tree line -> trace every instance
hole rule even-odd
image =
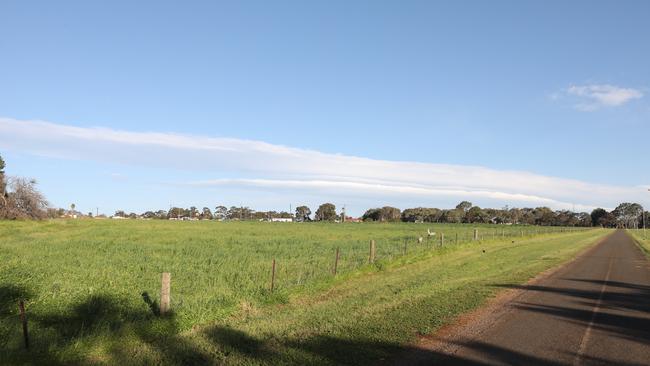
[[[365,221],[386,221],[452,223],[480,223],[503,224],[515,224],[549,226],[579,226],[583,227],[598,226],[612,228],[616,227],[631,228],[640,228],[645,226],[648,215],[639,203],[622,203],[610,212],[602,208],[594,209],[591,213],[583,212],[574,212],[567,210],[553,210],[547,207],[527,208],[513,208],[505,207],[501,209],[485,208],[478,207],[467,201],[463,201],[452,209],[427,208],[423,207],[409,208],[401,211],[397,208],[388,206],[367,210],[361,218]]]
[[[132,218],[178,220],[257,220],[290,219],[301,222],[316,221],[330,221],[334,222],[351,221],[453,223],[469,223],[516,224],[550,226],[588,226],[640,228],[645,226],[648,215],[638,203],[622,203],[610,212],[602,208],[597,208],[590,213],[565,210],[553,210],[547,207],[527,208],[511,208],[507,206],[501,209],[483,208],[474,205],[468,201],[462,201],[452,209],[419,207],[402,209],[389,206],[368,209],[359,219],[346,216],[344,210],[338,213],[335,205],[331,203],[321,204],[313,214],[307,205],[296,206],[295,212],[279,211],[257,211],[248,207],[219,205],[212,209],[208,207],[198,208],[194,206],[188,208],[172,207],[168,210],[147,211],[140,214],[116,211],[112,218]],[[7,178],[4,171],[5,163],[0,155],[0,219],[36,219],[70,217],[93,217],[92,211],[84,215],[77,211],[75,204],[71,204],[70,210],[51,208],[45,198],[37,189],[35,180],[18,177]]]
[[[201,209],[196,207],[184,208],[174,207],[169,210],[149,211],[139,214],[117,211],[114,217],[129,218],[195,220],[225,220],[238,221],[242,220],[267,221],[278,218],[289,219],[300,222],[319,221],[342,222],[342,221],[395,222],[494,224],[553,226],[568,226],[585,227],[598,226],[612,228],[616,227],[635,228],[643,227],[648,214],[643,212],[641,205],[634,203],[623,203],[610,212],[602,208],[597,208],[590,213],[565,210],[553,210],[547,207],[527,208],[515,208],[505,207],[501,209],[482,208],[464,200],[452,209],[418,207],[401,210],[395,207],[387,206],[369,209],[359,218],[344,216],[344,212],[337,212],[336,206],[331,203],[324,203],[314,212],[306,205],[296,207],[295,212],[279,211],[257,211],[248,207],[227,206],[217,206],[212,210],[206,206]]]

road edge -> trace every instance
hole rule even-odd
[[[577,260],[593,251],[616,231],[609,233],[577,253],[570,259],[556,266],[541,272],[522,284],[524,288],[506,289],[499,291],[494,295],[486,300],[484,304],[471,311],[461,314],[452,321],[430,334],[421,336],[414,342],[410,344],[411,351],[405,354],[398,355],[387,363],[393,365],[406,365],[419,364],[430,359],[431,352],[450,355],[455,353],[460,347],[460,340],[477,337],[491,327],[503,320],[513,309],[505,305],[529,294],[529,290],[524,287],[534,285],[566,269]]]

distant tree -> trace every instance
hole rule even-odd
[[[120,210],[119,210],[115,212],[114,216],[117,217],[126,217],[126,215],[124,211]]]
[[[577,226],[579,221],[577,214],[571,211],[565,210],[555,211],[555,216],[554,220],[549,225],[564,226]]]
[[[152,219],[156,217],[156,214],[154,212],[150,211],[146,211],[140,216],[147,219]]]
[[[501,224],[505,222],[505,216],[503,210],[490,208],[487,208],[483,210],[485,215],[485,222],[497,224]]]
[[[472,203],[468,201],[461,201],[456,207],[456,209],[461,210],[466,213],[473,207]]]
[[[404,222],[422,222],[423,220],[424,215],[422,213],[423,208],[408,208],[403,211],[402,210],[401,219]]]
[[[186,210],[182,208],[178,207],[173,207],[169,210],[168,214],[168,218],[181,219],[179,218],[185,217],[188,215]]]
[[[380,217],[380,221],[384,221],[393,222],[399,221],[401,216],[401,212],[400,209],[393,207],[389,206],[385,206],[381,208],[380,212],[381,216]]]
[[[75,213],[76,204],[74,203],[73,202],[70,206],[71,210],[71,214],[74,215]]]
[[[91,218],[93,217],[93,213],[92,212],[88,212],[87,216]]]
[[[192,218],[196,218],[198,216],[198,212],[196,207],[195,206],[191,206],[190,209],[190,217]]]
[[[157,219],[166,219],[168,218],[168,214],[167,211],[163,210],[158,210],[157,212],[156,210],[155,217]]]
[[[214,215],[213,215],[215,219],[220,220],[224,220],[226,219],[228,214],[228,210],[227,207],[223,206],[220,205],[215,207]]]
[[[632,203],[627,202],[619,204],[612,213],[616,219],[618,223],[618,225],[627,228],[637,228],[638,224],[641,220],[641,216],[643,212],[642,206],[637,203]]]
[[[302,205],[304,206],[299,206],[296,208],[295,217],[297,221],[302,222],[309,221],[311,220],[310,216],[312,212],[308,206]]]
[[[437,222],[444,219],[443,215],[444,216],[447,210],[441,210],[437,208],[432,208],[419,207],[415,208],[408,208],[404,210],[401,214],[401,220],[405,222]]]
[[[608,214],[608,213],[605,209],[601,208],[595,208],[591,213],[591,218],[592,226],[603,226],[603,218],[605,218]]]
[[[212,220],[213,218],[213,217],[212,213],[208,207],[203,207],[202,212],[200,218],[204,220]]]
[[[5,163],[1,156],[0,157],[0,210],[2,210],[2,206],[3,207],[7,205],[7,195],[6,188],[5,173],[4,171],[5,167]],[[0,215],[1,217],[1,212]]]
[[[441,211],[440,217],[439,221],[449,223],[460,223],[464,220],[465,212],[461,209],[452,209],[448,210],[445,210]]]
[[[485,213],[480,207],[476,206],[473,206],[466,212],[465,217],[465,222],[470,223],[481,223],[486,222],[486,217]]]
[[[546,207],[538,207],[533,210],[534,224],[536,225],[549,226],[554,224],[555,220],[555,214],[550,208]]]
[[[44,196],[37,190],[36,186],[37,182],[33,179],[28,179],[17,177],[13,177],[8,182],[8,188],[6,204],[0,211],[0,218],[17,219],[42,219],[47,217],[47,211],[48,203]]]
[[[241,207],[231,206],[229,210],[227,212],[227,218],[230,220],[247,220],[252,219],[255,211],[253,210],[248,207]]]
[[[321,205],[320,205],[315,214],[315,220],[318,221],[334,221],[337,217],[335,204],[329,203],[325,203]]]
[[[366,211],[362,216],[362,220],[367,221],[380,221],[381,219],[381,209],[377,208],[367,209]]]
[[[534,212],[535,209],[529,208],[523,208],[519,210],[519,219],[518,223],[528,225],[534,225],[535,223],[536,218]]]
[[[588,227],[592,226],[592,222],[590,214],[585,212],[582,212],[577,214],[578,224],[578,226],[584,227]]]
[[[521,210],[518,208],[511,208],[508,210],[508,214],[509,222],[513,224],[519,224],[522,216]]]

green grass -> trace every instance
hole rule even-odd
[[[646,231],[642,230],[636,230],[630,229],[628,231],[637,242],[642,251],[646,254],[646,256],[650,257],[650,230]]]
[[[555,228],[478,226],[482,242],[471,242],[472,225],[368,224],[317,224],[126,221],[54,221],[46,222],[0,222],[0,342],[0,363],[107,363],[147,364],[236,363],[367,363],[395,352],[413,340],[418,333],[429,333],[458,314],[479,305],[500,286],[522,282],[539,272],[561,262],[608,232],[597,230],[556,233],[534,236],[538,230],[559,231]],[[161,319],[153,313],[159,293],[160,272],[172,272],[172,315]],[[27,298],[33,348],[28,352],[21,349],[20,329],[15,305],[18,298]],[[427,228],[445,233],[446,243],[441,249],[437,240],[418,244],[416,238],[425,234]],[[278,262],[277,292],[268,291],[272,257]],[[368,240],[376,239],[378,262],[371,266],[367,264]],[[338,277],[330,275],[336,247],[342,248]]]

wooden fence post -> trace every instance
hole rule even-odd
[[[339,258],[339,249],[338,247],[336,248],[335,259],[333,273],[336,277],[338,264]]]
[[[375,240],[371,240],[370,243],[370,250],[369,261],[370,263],[374,263],[375,259],[375,255],[376,249],[375,244]]]
[[[444,244],[444,233],[441,233],[440,240],[440,246],[442,247]]]
[[[163,272],[162,275],[162,280],[160,300],[160,316],[165,315],[170,309],[170,290],[171,274],[168,272]]]
[[[479,236],[478,238],[478,229],[474,229],[474,236],[473,238],[475,241],[478,240]]]
[[[29,340],[27,324],[27,320],[24,302],[25,301],[21,300],[19,302],[20,318],[22,323],[22,327],[24,339],[24,344],[26,349],[29,349]]]
[[[276,262],[275,257],[272,262],[272,272],[270,289],[271,293],[274,291],[274,284],[276,268]]]

